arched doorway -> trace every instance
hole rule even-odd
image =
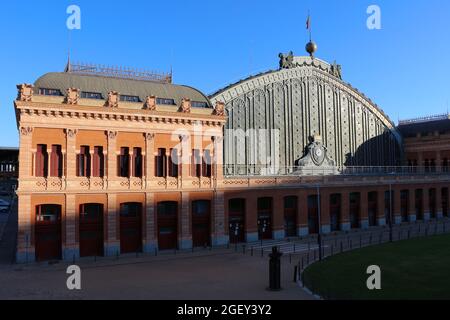
[[[285,236],[288,237],[293,237],[297,236],[297,206],[298,198],[295,196],[289,196],[284,198],[284,216]]]
[[[401,193],[400,197],[401,201],[401,205],[400,210],[402,222],[408,222],[409,210],[409,191],[407,190],[402,190]]]
[[[317,195],[310,195],[312,196],[308,196],[308,222],[309,234],[318,234],[319,232],[319,228],[318,207],[318,199]]]
[[[36,207],[35,243],[35,253],[37,261],[60,260],[62,255],[61,234],[61,217],[62,209],[61,205],[46,204],[37,206]]]
[[[329,202],[330,210],[330,223],[331,231],[336,231],[340,230],[341,218],[341,195],[339,194],[334,194],[330,195],[330,204]]]
[[[370,227],[376,226],[377,222],[377,211],[378,207],[377,200],[377,192],[369,192],[368,195],[368,223]]]
[[[120,239],[121,253],[127,253],[142,252],[142,209],[143,207],[141,203],[131,202],[133,203],[122,203],[120,206]]]
[[[159,202],[157,206],[158,232],[158,245],[160,250],[177,249],[178,224],[178,203],[173,201],[169,201],[165,202]]]
[[[210,246],[211,242],[211,230],[210,226],[211,222],[211,215],[210,211],[211,205],[209,200],[205,200],[192,201],[192,226],[193,246],[196,247]]]
[[[104,256],[104,225],[103,220],[104,208],[103,204],[92,203],[90,204],[80,204],[79,223],[79,235],[80,255],[81,257],[96,256]]]
[[[230,243],[239,243],[245,241],[245,220],[246,204],[245,199],[230,199],[228,203],[229,228],[229,233]]]
[[[259,240],[263,240],[272,239],[273,235],[272,234],[272,214],[273,203],[272,198],[267,197],[263,198],[258,198],[258,228]]]
[[[350,213],[349,212],[350,217],[351,227],[352,229],[356,229],[359,228],[360,214],[360,193],[351,193],[350,196],[350,205],[349,209]]]
[[[420,221],[423,220],[424,216],[423,199],[423,190],[421,189],[417,189],[415,192],[415,199],[416,215],[416,219]]]

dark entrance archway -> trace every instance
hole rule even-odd
[[[177,249],[178,223],[178,203],[173,201],[168,201],[166,202],[159,202],[157,206],[158,228],[158,245],[160,250],[164,250]]]
[[[211,230],[210,226],[211,222],[211,202],[207,200],[198,200],[192,202],[192,224],[193,246],[196,247],[203,247],[210,246],[211,242]]]
[[[79,233],[80,255],[81,257],[96,256],[104,256],[104,224],[103,222],[104,208],[103,204],[90,203],[92,204],[84,204],[80,205],[79,224]]]
[[[312,196],[308,196],[308,222],[309,234],[318,234],[319,232],[319,228],[318,207],[318,199],[317,195],[310,195]]]
[[[349,211],[351,227],[352,229],[356,229],[360,227],[360,193],[351,193],[350,196],[350,204]]]
[[[142,252],[142,213],[143,207],[141,203],[132,202],[130,203],[122,203],[120,206],[120,239],[121,253],[127,253]]]
[[[258,198],[258,230],[259,240],[263,240],[272,239],[273,235],[272,234],[272,214],[273,202],[272,198],[267,197],[263,198]]]
[[[35,253],[37,261],[60,260],[62,255],[61,226],[61,217],[62,209],[61,205],[46,204],[37,206],[36,207],[35,243]]]
[[[228,203],[229,228],[229,233],[230,243],[239,243],[245,241],[245,221],[246,203],[245,199],[230,199]]]
[[[288,237],[293,237],[297,236],[297,206],[298,198],[295,196],[289,196],[284,198],[284,216],[285,236]]]

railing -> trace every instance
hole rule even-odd
[[[315,167],[299,167],[295,166],[285,167],[263,166],[257,165],[224,165],[224,173],[226,177],[257,177],[261,176],[270,177],[284,177],[307,176],[365,176],[387,176],[410,175],[435,175],[450,174],[450,166],[434,167],[423,167],[401,166],[357,166]]]
[[[399,121],[399,125],[405,125],[419,123],[428,122],[430,121],[445,120],[450,118],[450,115],[448,114],[442,114],[438,115],[435,115],[423,117],[414,118],[414,119],[401,120]]]
[[[172,83],[172,73],[160,73],[153,71],[140,70],[128,68],[118,67],[105,66],[90,64],[86,64],[77,63],[68,65],[68,72],[75,73],[83,75],[97,75],[109,77],[138,80],[151,81],[165,83]]]

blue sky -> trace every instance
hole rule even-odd
[[[305,55],[304,46],[308,39],[304,24],[309,9],[312,17],[313,37],[319,46],[318,57],[330,62],[337,61],[342,67],[344,80],[363,92],[374,101],[394,120],[433,114],[445,113],[450,102],[450,0],[371,0],[309,0],[259,1],[253,0],[117,1],[53,0],[27,1],[3,1],[0,6],[0,33],[1,37],[0,64],[0,146],[18,146],[18,136],[13,106],[16,95],[16,83],[32,83],[43,73],[63,70],[67,59],[69,33],[66,27],[66,8],[73,3],[81,7],[82,30],[71,31],[72,59],[76,61],[168,71],[173,66],[175,83],[191,85],[208,94],[249,75],[278,67],[278,53],[293,50],[296,55]],[[381,8],[382,30],[370,30],[366,27],[367,7],[375,3]]]

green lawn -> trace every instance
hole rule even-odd
[[[415,239],[366,248],[334,256],[311,266],[305,270],[304,277],[306,285],[315,293],[331,299],[450,299],[450,235]],[[371,291],[367,289],[366,282],[369,276],[366,271],[369,265],[378,265],[381,269],[381,280],[382,290]]]

